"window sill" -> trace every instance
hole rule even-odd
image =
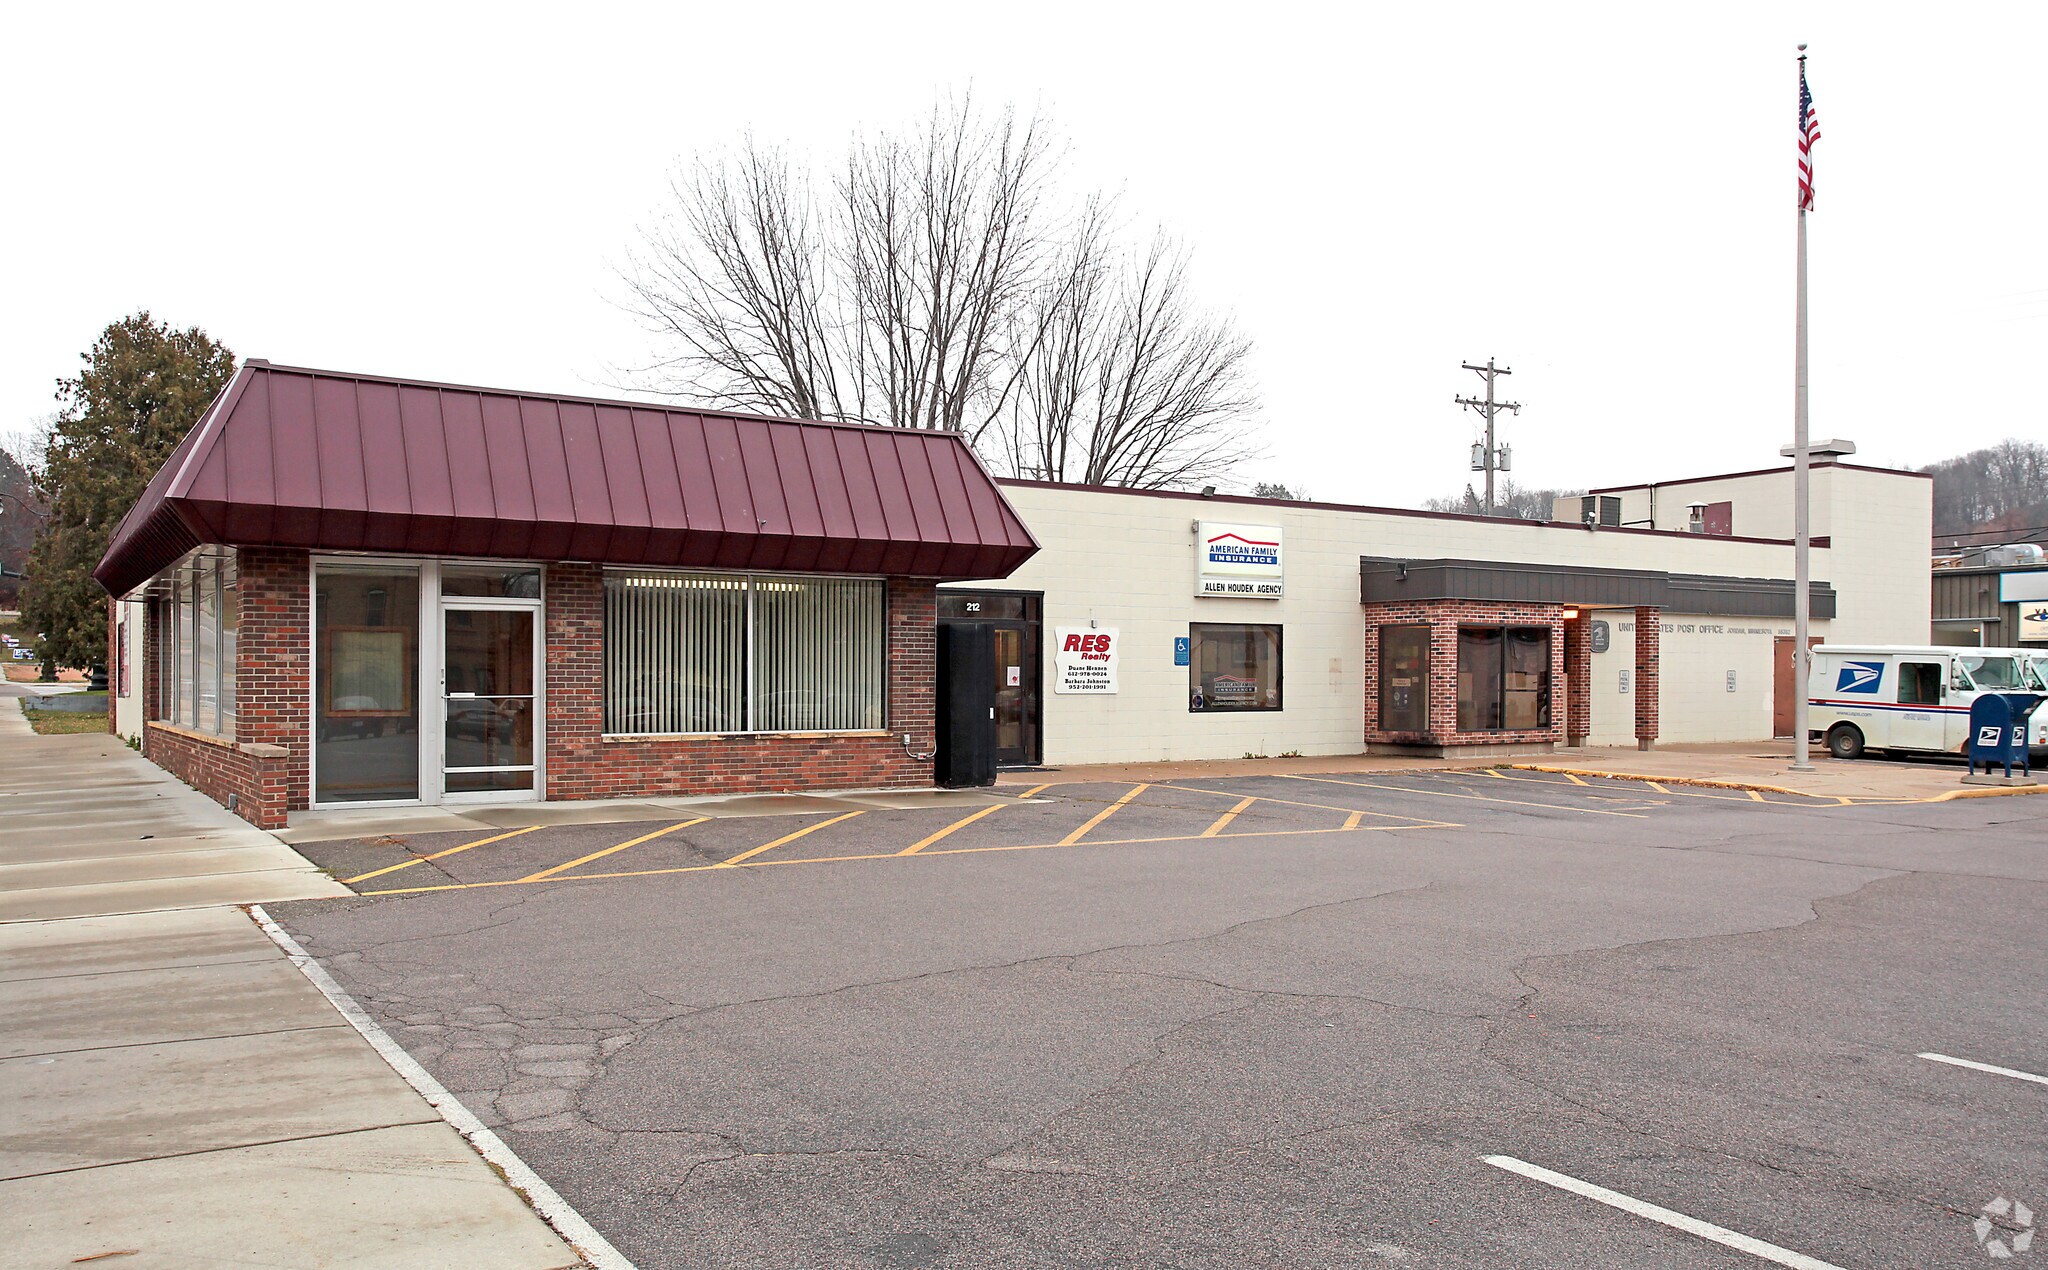
[[[232,749],[239,747],[231,734],[208,733],[198,730],[157,720],[148,720],[146,727],[169,733],[198,742]]]

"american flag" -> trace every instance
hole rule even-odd
[[[1799,83],[1798,160],[1799,210],[1812,210],[1814,205],[1812,147],[1821,137],[1811,92],[1807,85],[1802,57]]]

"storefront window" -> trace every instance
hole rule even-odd
[[[1282,708],[1282,627],[1255,625],[1194,624],[1190,626],[1189,694],[1190,712],[1277,710]]]
[[[315,575],[316,666],[313,770],[315,802],[411,801],[420,798],[421,705],[418,700],[421,572],[414,566],[366,567],[322,565]]]
[[[1545,627],[1497,627],[1493,628],[1460,628],[1458,639],[1458,727],[1461,732],[1544,729],[1549,726],[1551,628]]]
[[[1425,625],[1385,625],[1379,630],[1379,726],[1382,731],[1423,732],[1428,731],[1428,655],[1431,629]]]
[[[192,558],[173,568],[162,581],[164,599],[160,608],[158,717],[164,722],[212,735],[232,736],[234,732],[238,575],[234,559],[211,555]]]
[[[883,726],[884,598],[882,581],[867,579],[614,571],[606,572],[605,729],[610,734],[651,734],[878,730]]]

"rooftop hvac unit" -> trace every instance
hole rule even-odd
[[[1988,566],[2001,567],[2012,567],[2040,565],[2044,563],[2044,551],[2041,545],[2033,543],[2019,543],[1986,548],[1983,554],[1983,563]]]

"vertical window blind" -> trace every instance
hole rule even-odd
[[[234,734],[236,702],[235,684],[238,623],[238,575],[234,560],[210,556],[187,560],[170,571],[163,581],[162,629],[159,634],[159,716],[165,723],[226,737]]]
[[[613,734],[876,730],[883,726],[884,589],[880,580],[613,571],[605,574],[605,730]]]

